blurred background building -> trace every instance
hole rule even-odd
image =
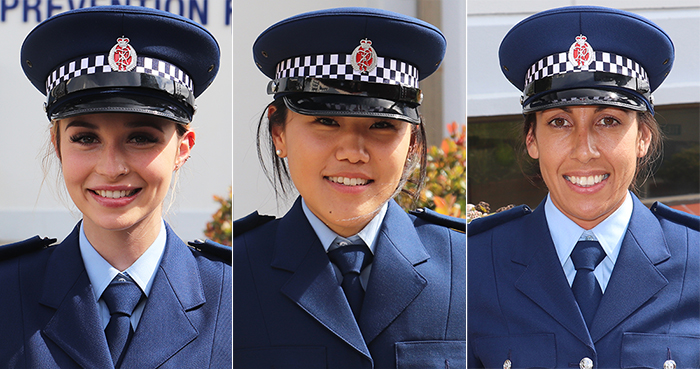
[[[262,171],[258,160],[256,148],[256,130],[258,122],[266,107],[272,100],[272,96],[266,94],[266,86],[269,81],[254,65],[251,48],[257,36],[274,23],[299,13],[327,8],[356,6],[380,8],[419,18],[436,26],[445,34],[447,41],[447,52],[442,65],[435,74],[419,84],[425,96],[421,109],[425,121],[429,144],[438,146],[443,136],[447,135],[446,124],[453,122],[465,125],[466,115],[466,27],[465,23],[466,7],[465,0],[278,0],[253,1],[233,0],[233,131],[234,135],[233,208],[233,219],[242,217],[257,209],[262,214],[284,215],[296,196],[291,196],[285,201],[277,201],[274,191]],[[342,33],[343,29],[327,29],[318,31]]]
[[[213,200],[212,195],[227,195],[232,176],[231,122],[232,80],[231,0],[36,0],[28,1],[10,0],[0,2],[0,107],[2,114],[0,126],[6,144],[0,145],[0,244],[30,237],[37,234],[61,239],[67,235],[81,216],[66,193],[59,173],[44,175],[40,166],[49,144],[49,122],[43,110],[44,96],[29,83],[20,67],[20,49],[25,36],[40,22],[51,16],[76,7],[119,4],[124,5],[139,5],[166,10],[189,18],[205,26],[217,39],[221,48],[222,58],[218,76],[212,85],[197,101],[198,109],[192,124],[196,132],[196,143],[191,158],[181,170],[174,198],[165,218],[185,241],[203,237],[203,231],[220,204]],[[56,43],[68,43],[72,41],[57,38]],[[56,160],[53,167],[59,167]]]
[[[527,155],[520,144],[519,131],[522,126],[522,114],[519,102],[520,92],[508,82],[499,69],[498,50],[501,41],[510,28],[530,15],[551,8],[573,5],[597,5],[618,8],[639,14],[654,22],[667,32],[674,42],[676,57],[672,71],[655,94],[656,116],[665,135],[663,161],[658,167],[655,175],[641,186],[639,197],[648,205],[658,200],[684,211],[700,214],[700,144],[700,3],[696,0],[669,0],[665,1],[643,0],[570,1],[550,0],[523,1],[513,0],[468,0],[467,13],[467,38],[468,62],[467,85],[468,203],[484,201],[491,205],[491,210],[510,204],[525,204],[535,208],[548,192],[543,182],[535,180],[533,184],[524,177],[518,158]],[[524,172],[530,174],[533,170],[524,165]]]

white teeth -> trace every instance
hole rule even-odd
[[[606,174],[602,175],[599,175],[583,177],[568,176],[564,176],[567,180],[576,185],[583,187],[589,187],[599,183],[608,178],[610,174]]]
[[[116,199],[124,197],[133,195],[135,192],[135,190],[131,191],[123,191],[125,190],[120,191],[98,190],[94,192],[96,192],[102,197]]]
[[[338,177],[340,176],[336,177],[327,177],[330,181],[348,186],[354,186],[363,185],[367,184],[370,181],[366,179],[356,178]]]

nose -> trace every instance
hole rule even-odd
[[[600,155],[596,145],[595,135],[588,126],[582,125],[578,125],[577,129],[573,137],[571,156],[572,158],[577,160],[582,163],[587,163],[591,160],[599,157]]]
[[[126,175],[129,171],[128,165],[125,159],[125,154],[119,145],[113,144],[107,144],[101,152],[95,168],[95,170],[98,174],[111,180],[115,180],[121,176]]]
[[[365,139],[361,134],[354,132],[346,132],[340,140],[337,147],[336,154],[336,158],[341,161],[346,160],[353,164],[358,163],[367,163],[370,158],[369,152],[366,150],[365,143]]]

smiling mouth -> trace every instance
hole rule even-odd
[[[573,176],[565,176],[563,178],[577,186],[584,187],[590,187],[599,183],[608,178],[610,174],[606,174],[600,175],[581,177]]]
[[[366,185],[374,181],[372,180],[365,179],[359,178],[350,178],[337,176],[335,177],[323,177],[330,181],[334,183],[341,184],[347,186],[359,186]]]
[[[126,190],[119,191],[97,190],[89,190],[98,196],[106,198],[116,199],[133,196],[141,190],[140,188],[135,190],[125,191]]]

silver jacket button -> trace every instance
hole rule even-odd
[[[510,360],[508,358],[503,364],[503,369],[511,369],[512,364]],[[675,366],[674,367],[675,369]]]
[[[676,362],[673,360],[666,360],[663,365],[663,369],[676,369]]]
[[[593,367],[593,362],[590,358],[586,357],[585,357],[579,362],[580,369],[592,369]]]

